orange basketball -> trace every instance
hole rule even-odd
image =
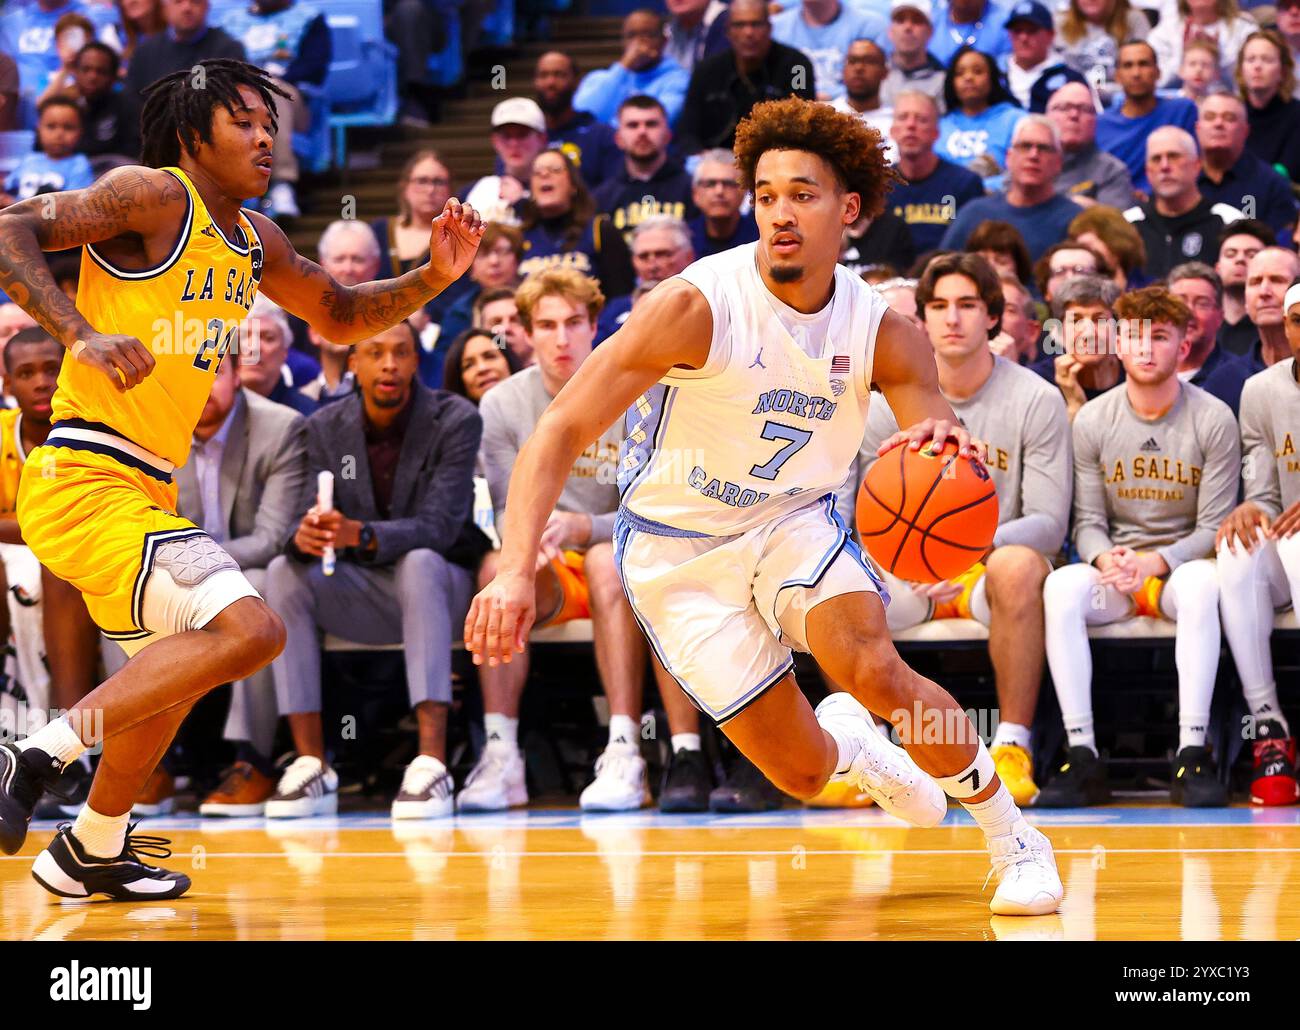
[[[998,522],[999,509],[995,489],[987,469],[972,459],[959,457],[957,444],[949,440],[938,454],[929,443],[917,451],[904,442],[877,460],[862,483],[857,500],[857,523],[862,542],[875,561],[901,579],[919,582],[936,582],[955,577],[973,566],[991,545]]]

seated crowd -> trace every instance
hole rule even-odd
[[[406,322],[350,348],[329,342],[262,296],[254,303],[242,349],[223,365],[179,481],[181,511],[225,546],[287,625],[288,646],[266,672],[232,686],[224,733],[234,762],[201,804],[203,814],[290,817],[335,811],[340,788],[322,693],[322,637],[402,649],[415,750],[391,804],[394,818],[504,809],[529,802],[519,723],[530,658],[476,672],[483,708],[474,769],[458,784],[449,769],[448,724],[458,682],[457,639],[472,593],[492,578],[513,460],[550,401],[647,292],[701,258],[757,240],[758,229],[731,155],[737,124],[757,102],[794,93],[858,116],[877,129],[899,176],[884,214],[845,231],[840,259],[931,337],[942,391],[971,433],[987,442],[1001,520],[992,548],[966,575],[939,584],[890,583],[889,627],[900,634],[932,619],[967,618],[985,625],[1001,720],[991,749],[999,772],[1021,804],[1072,806],[1105,802],[1111,789],[1094,728],[1088,628],[1142,616],[1170,623],[1178,682],[1178,746],[1170,776],[1172,800],[1197,807],[1230,800],[1209,735],[1221,644],[1226,638],[1250,717],[1251,800],[1264,805],[1300,802],[1294,741],[1278,698],[1270,648],[1273,616],[1300,592],[1300,471],[1288,415],[1300,415],[1300,258],[1297,254],[1300,0],[1265,9],[1275,27],[1229,1],[1167,0],[1147,11],[1124,0],[1070,0],[1054,13],[1036,0],[794,0],[671,0],[670,15],[639,9],[624,18],[619,61],[585,73],[560,49],[537,58],[530,93],[500,100],[488,125],[495,172],[466,183],[435,149],[416,150],[399,173],[394,214],[332,223],[317,242],[322,267],[348,285],[401,274],[426,261],[431,222],[455,194],[490,220],[470,271]],[[291,90],[322,72],[318,22],[309,0],[259,0],[222,28],[207,25],[207,1],[28,0],[0,17],[0,42],[20,71],[9,90],[0,53],[0,129],[31,111],[38,144],[4,184],[13,199],[81,185],[133,153],[132,106],[142,84],[205,57],[252,55],[261,17],[297,27],[288,51],[266,54]],[[737,755],[717,785],[696,710],[648,649],[621,589],[611,542],[623,432],[615,426],[583,451],[547,524],[537,574],[539,628],[588,619],[609,737],[579,802],[585,810],[635,810],[652,798],[641,744],[647,670],[667,716],[671,746],[658,802],[666,810],[755,810],[781,803],[773,787]],[[11,646],[3,704],[40,710],[69,705],[93,686],[101,659],[98,636],[78,597],[38,567],[22,546],[12,498],[23,455],[45,439],[60,350],[15,304],[0,306],[7,411],[0,412],[1,524]],[[878,396],[858,459],[837,500],[846,524],[878,444],[898,427]],[[1064,763],[1035,751],[1034,723],[1045,670],[1050,672],[1066,735]],[[294,216],[292,148],[279,146],[270,211]],[[167,812],[177,787],[164,761],[136,810]],[[329,511],[316,504],[317,472],[344,468]],[[59,283],[75,297],[76,256],[51,255]],[[277,764],[279,718],[286,715],[293,754]],[[4,45],[47,27],[45,49]],[[301,128],[307,107],[292,103],[279,122]],[[326,547],[338,552],[334,574],[321,570]],[[402,96],[416,106],[424,95],[413,80]]]

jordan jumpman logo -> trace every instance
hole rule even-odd
[[[749,367],[751,369],[757,367],[766,370],[766,366],[762,363],[761,358],[763,348],[760,348],[758,354]]]

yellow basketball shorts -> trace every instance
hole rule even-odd
[[[973,618],[971,607],[971,598],[975,588],[985,573],[987,567],[980,561],[961,574],[952,578],[952,583],[961,585],[962,589],[960,594],[950,601],[935,605],[933,619],[942,619],[959,618],[968,619]]]
[[[93,621],[131,655],[157,636],[199,627],[240,596],[257,596],[234,562],[198,526],[176,514],[177,489],[168,472],[131,466],[108,454],[49,444],[34,449],[23,465],[16,510],[25,541],[44,567],[81,591]],[[167,588],[148,591],[151,579]]]

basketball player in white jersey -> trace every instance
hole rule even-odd
[[[477,664],[507,661],[522,649],[535,616],[534,571],[539,538],[575,455],[627,410],[631,425],[621,470],[621,503],[615,536],[622,582],[634,612],[663,665],[696,703],[777,787],[799,798],[814,797],[831,779],[856,783],[886,810],[919,825],[935,825],[946,813],[945,793],[959,800],[985,832],[998,885],[990,906],[999,915],[1055,912],[1063,892],[1049,841],[1025,822],[975,730],[950,695],[903,664],[889,640],[881,579],[835,514],[833,492],[846,479],[864,432],[871,382],[877,382],[905,427],[887,446],[954,440],[968,457],[982,455],[939,392],[932,350],[924,334],[836,261],[844,228],[881,211],[891,178],[875,131],[827,106],[793,98],[758,105],[738,129],[735,150],[743,185],[753,191],[761,240],[700,260],[655,288],[558,394],[519,455],[510,484],[499,572],[471,605],[464,636]],[[834,683],[845,685],[812,710],[792,676],[791,647],[810,652]],[[908,751],[895,747],[874,730],[868,709],[893,723]]]
[[[1279,703],[1270,646],[1274,608],[1300,607],[1300,454],[1300,383],[1297,379],[1297,360],[1294,356],[1252,376],[1243,387],[1240,422],[1245,498],[1219,528],[1216,543],[1222,621],[1253,722],[1252,802],[1263,805],[1288,805],[1300,800],[1296,769],[1296,743]],[[1284,325],[1292,355],[1300,355],[1300,285],[1292,285],[1284,297]]]
[[[1030,733],[1044,671],[1044,620],[1042,588],[1067,534],[1071,502],[1072,460],[1069,417],[1060,391],[1029,369],[993,354],[989,340],[997,334],[1004,301],[1002,283],[992,266],[978,254],[950,253],[932,259],[918,285],[917,300],[936,359],[940,389],[964,427],[988,443],[987,467],[997,490],[999,523],[990,553],[963,574],[938,584],[910,584],[885,574],[891,600],[886,617],[891,630],[910,628],[931,619],[972,618],[989,629],[989,652],[994,670],[1000,717],[991,752],[998,774],[1019,805],[1032,805],[1039,791],[1034,781]],[[899,425],[888,405],[878,398],[871,407],[857,472],[865,477],[881,443],[897,434]]]

